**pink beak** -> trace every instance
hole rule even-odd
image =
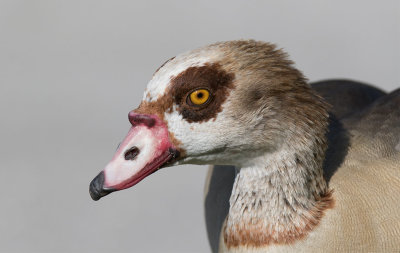
[[[102,172],[91,181],[89,191],[93,200],[98,200],[102,197],[114,191],[125,189],[131,187],[159,169],[162,166],[178,157],[179,153],[170,140],[168,130],[166,124],[154,115],[150,115],[138,114],[131,111],[128,116],[132,126],[127,135],[117,150],[114,156]]]

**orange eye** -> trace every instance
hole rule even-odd
[[[204,89],[199,89],[192,92],[189,97],[191,102],[195,105],[201,105],[207,102],[208,101],[210,96],[210,92],[208,90]]]

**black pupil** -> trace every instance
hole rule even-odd
[[[197,98],[201,99],[201,97],[202,99],[204,95],[203,92],[199,92],[197,95]]]

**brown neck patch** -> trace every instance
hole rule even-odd
[[[272,244],[276,244],[280,245],[285,244],[291,244],[306,237],[310,231],[311,231],[319,224],[321,219],[324,215],[326,210],[334,207],[334,201],[331,190],[324,195],[318,198],[314,206],[303,215],[297,223],[299,225],[287,224],[267,224],[262,220],[245,220],[231,227],[224,227],[224,243],[229,248],[241,246],[250,247],[264,247]]]

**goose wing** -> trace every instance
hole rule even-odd
[[[229,211],[229,199],[231,195],[232,189],[236,174],[234,166],[227,166],[218,165],[209,167],[205,189],[205,201],[204,203],[206,224],[208,237],[212,252],[218,252],[220,239],[221,230],[226,217]]]
[[[353,136],[354,142],[360,146],[360,159],[377,159],[400,156],[400,88],[388,94],[379,98],[369,106],[360,112],[355,114],[350,117],[343,119],[343,123]]]
[[[312,88],[328,102],[332,107],[332,113],[339,119],[347,116],[353,113],[359,112],[376,100],[376,99],[385,95],[385,92],[370,85],[364,83],[348,80],[343,80],[338,79],[334,80],[330,80],[322,81],[311,83]]]

